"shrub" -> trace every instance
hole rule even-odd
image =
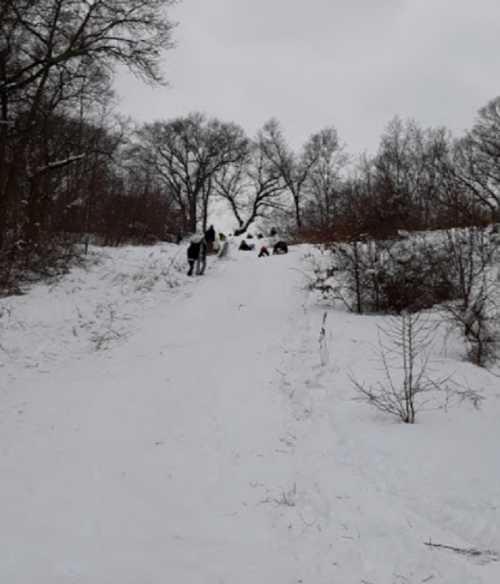
[[[385,380],[374,385],[367,386],[351,377],[351,380],[360,399],[368,403],[383,412],[396,416],[405,423],[413,424],[419,411],[428,400],[420,399],[422,395],[431,392],[437,392],[446,389],[447,378],[433,379],[428,376],[428,367],[436,326],[420,313],[403,313],[398,316],[393,316],[385,328],[380,327],[379,343],[380,359],[383,365]]]
[[[475,288],[491,264],[494,248],[481,230],[472,228],[464,230],[423,235],[405,234],[400,240],[375,240],[366,238],[346,243],[336,243],[326,246],[330,254],[330,266],[320,272],[315,270],[315,286],[336,300],[341,299],[349,309],[357,313],[376,312],[400,314],[404,311],[415,312],[438,305],[458,303],[463,314],[467,311]]]

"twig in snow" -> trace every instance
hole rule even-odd
[[[295,507],[296,503],[295,501],[296,493],[296,484],[295,482],[293,488],[287,492],[283,491],[279,499],[275,498],[273,501],[279,505],[284,505],[290,507]]]
[[[328,313],[325,311],[323,315],[318,342],[319,342],[319,346],[320,362],[322,367],[326,366],[329,360],[328,345],[326,337],[326,321]]]
[[[495,562],[500,560],[500,555],[498,552],[490,550],[481,550],[474,548],[462,548],[445,544],[433,543],[430,541],[428,542],[424,542],[424,546],[425,545],[432,548],[448,550],[453,552],[467,557],[472,558],[478,559],[485,563],[491,562]]]

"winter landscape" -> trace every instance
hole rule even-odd
[[[431,10],[421,3],[312,2],[309,8],[281,0],[217,0],[206,4],[190,0],[3,0],[0,13],[0,584],[496,584],[500,583],[500,96],[492,79],[498,79],[498,5],[490,0],[478,0],[473,7],[437,0]]]
[[[440,340],[432,364],[480,394],[480,403],[457,395],[422,413],[412,426],[357,401],[350,375],[362,380],[384,377],[377,363],[377,327],[385,317],[355,315],[341,308],[328,309],[306,284],[311,248],[295,245],[287,255],[262,258],[232,248],[227,259],[210,258],[205,276],[190,279],[185,276],[185,246],[167,245],[92,251],[89,262],[52,284],[35,285],[27,295],[2,300],[1,498],[3,505],[1,533],[2,582],[248,582],[383,583],[388,582],[493,583],[500,577],[500,470],[498,464],[500,385],[492,373],[464,361],[452,339]],[[320,343],[324,313],[326,334]]]

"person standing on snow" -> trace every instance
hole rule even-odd
[[[213,252],[213,248],[216,235],[215,230],[213,225],[211,225],[207,230],[205,233],[205,238],[207,246],[207,251],[209,254]]]
[[[187,276],[192,276],[196,263],[196,275],[201,275],[204,273],[206,265],[207,243],[203,235],[201,234],[195,234],[191,239],[190,243],[187,250],[187,256],[189,267]]]
[[[219,258],[222,258],[227,257],[229,248],[229,243],[224,233],[220,232],[222,233],[219,233],[219,247],[218,252],[217,254]]]

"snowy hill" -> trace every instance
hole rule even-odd
[[[304,247],[294,247],[288,255],[258,259],[255,253],[233,251],[227,261],[211,258],[205,277],[187,278],[183,247],[165,246],[98,251],[86,269],[76,269],[52,286],[37,285],[27,296],[0,300],[0,496],[3,511],[0,526],[0,583],[185,584],[253,583],[301,584],[495,584],[500,582],[500,469],[498,453],[500,405],[500,382],[490,373],[461,361],[460,356],[443,345],[436,356],[437,364],[483,396],[478,409],[470,400],[454,401],[444,409],[422,413],[414,426],[399,423],[356,401],[350,376],[371,377],[377,366],[372,356],[381,317],[362,317],[320,306],[305,286]],[[317,341],[326,309],[326,332],[322,351]]]

